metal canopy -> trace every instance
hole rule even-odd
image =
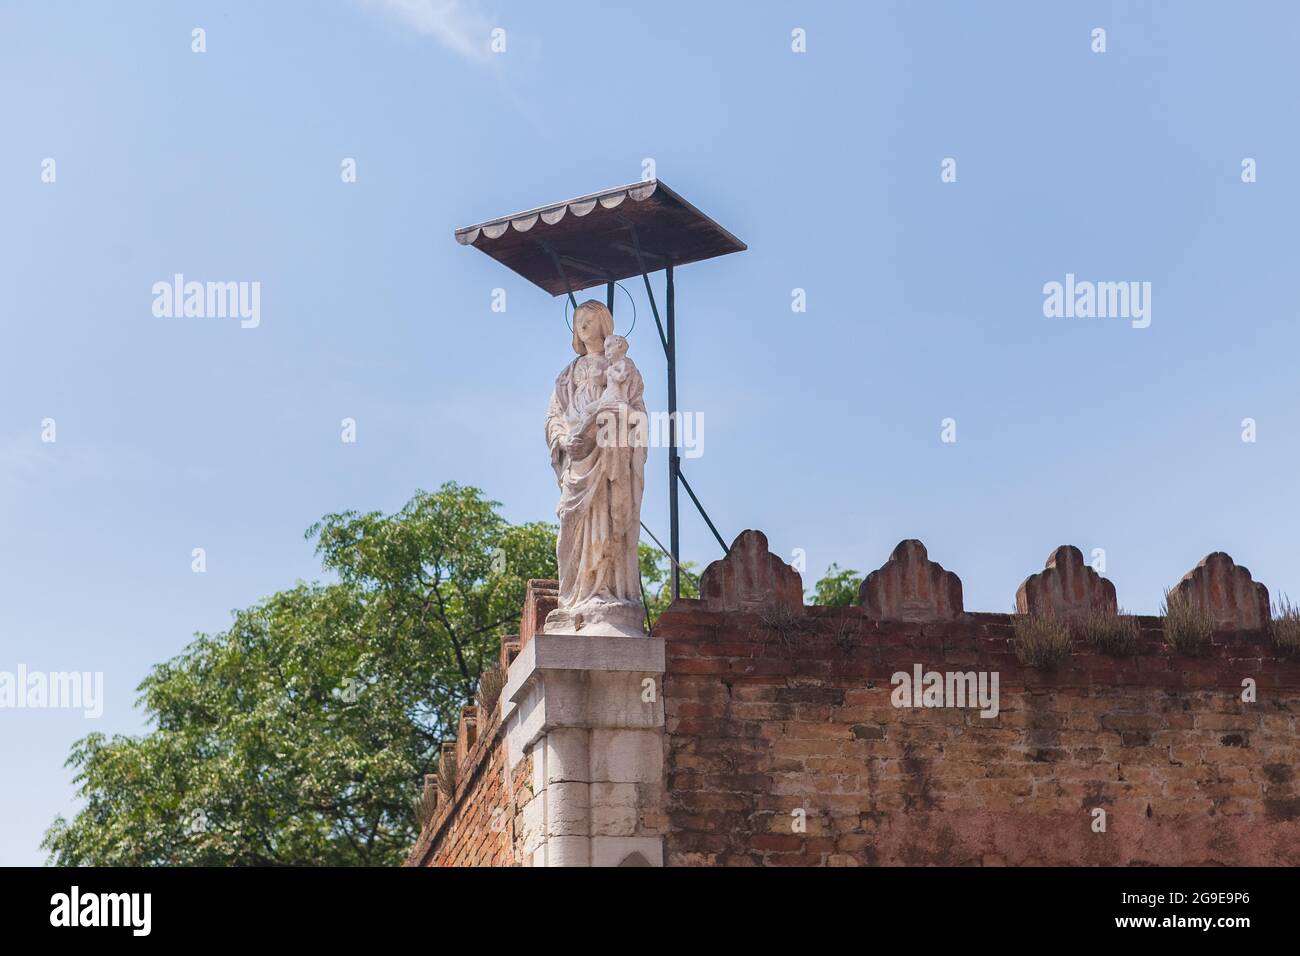
[[[746,245],[658,180],[651,180],[613,188],[458,229],[454,235],[459,243],[476,247],[552,295],[560,295],[678,265],[746,250]]]
[[[606,305],[613,314],[615,281],[641,275],[666,359],[669,430],[668,466],[669,480],[671,590],[674,601],[680,594],[680,546],[678,486],[684,487],[725,554],[730,549],[682,473],[678,445],[674,266],[746,250],[745,244],[656,179],[618,187],[458,229],[454,234],[460,244],[474,246],[554,296],[567,294],[572,305],[578,307],[573,292],[606,284]],[[661,320],[648,273],[661,269],[665,272],[665,322]],[[659,543],[642,521],[641,527]]]

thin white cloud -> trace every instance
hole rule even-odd
[[[482,62],[487,59],[492,23],[465,0],[363,0],[367,5],[381,9],[405,23],[422,35],[431,36],[448,49],[469,60]]]

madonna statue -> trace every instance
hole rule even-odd
[[[546,436],[552,465],[559,483],[557,559],[559,571],[559,606],[547,616],[544,631],[604,635],[644,635],[645,609],[641,598],[638,551],[647,433],[643,378],[626,354],[627,340],[613,333],[613,318],[605,305],[590,299],[575,308],[572,345],[578,355],[557,377],[546,420]]]

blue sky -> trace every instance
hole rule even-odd
[[[330,510],[397,509],[415,489],[453,480],[480,486],[516,521],[552,518],[556,495],[541,429],[551,382],[571,354],[561,304],[451,236],[457,226],[637,179],[648,157],[664,181],[748,243],[749,252],[678,270],[680,406],[705,415],[705,453],[687,471],[725,537],[759,527],[778,553],[807,552],[809,586],[831,561],[867,572],[909,536],[962,578],[968,610],[1010,610],[1017,584],[1060,543],[1103,549],[1123,607],[1153,614],[1165,588],[1212,550],[1227,550],[1276,593],[1300,593],[1295,487],[1300,448],[1296,385],[1297,111],[1296,6],[1282,3],[664,3],[655,4],[318,0],[274,3],[4,3],[0,20],[0,278],[5,292],[0,394],[0,669],[104,671],[106,704],[97,722],[68,711],[0,710],[0,864],[40,863],[39,838],[56,813],[74,809],[67,746],[88,731],[139,732],[134,689],[149,668],[273,590],[321,576],[304,528]],[[153,316],[151,286],[180,272],[193,279],[261,282],[261,325]],[[1152,283],[1152,322],[1044,318],[1042,285],[1065,278]],[[664,408],[663,363],[640,290],[629,283],[643,310],[630,352],[646,375],[648,406]],[[643,518],[667,533],[664,451],[652,450]],[[684,512],[684,554],[702,564],[718,556],[704,523]],[[506,29],[506,53],[487,51],[492,28]],[[358,442],[340,442],[342,418],[357,419]],[[207,573],[190,572],[194,547],[207,549]],[[957,443],[940,442],[940,422],[956,419]],[[944,157],[957,160],[957,182],[939,181]],[[1258,182],[1240,181],[1244,157],[1257,160]],[[793,28],[807,30],[807,53],[791,52]],[[356,159],[358,182],[340,181],[345,157]],[[1091,52],[1093,28],[1106,29],[1107,52]],[[793,288],[806,289],[807,312],[791,312]],[[495,287],[507,290],[507,312],[490,311]],[[1240,440],[1245,417],[1257,420],[1257,442]],[[206,30],[206,53],[191,52],[193,28]],[[45,418],[57,422],[57,442],[40,441]],[[41,182],[43,159],[56,160],[56,182]]]

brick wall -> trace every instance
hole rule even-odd
[[[523,812],[533,797],[533,776],[532,757],[526,757],[508,774],[505,734],[499,704],[486,714],[474,707],[465,707],[458,724],[456,741],[443,744],[443,760],[454,755],[457,771],[453,795],[439,794],[437,809],[420,834],[407,859],[406,866],[520,866],[519,846]],[[515,635],[502,638],[499,666],[506,671],[521,646]]]
[[[1141,618],[1140,652],[1124,659],[1076,650],[1054,673],[1022,668],[1012,650],[1011,616],[963,613],[951,622],[869,621],[861,608],[723,609],[683,599],[661,617],[654,632],[666,640],[666,759],[669,825],[667,865],[1300,864],[1300,799],[1296,786],[1300,661],[1283,660],[1264,634],[1216,634],[1213,646],[1195,658],[1172,653],[1164,646],[1158,618]],[[919,663],[927,671],[997,671],[1001,712],[992,720],[972,709],[894,707],[890,677]],[[1257,703],[1242,702],[1244,678],[1257,682]],[[1093,832],[1096,808],[1106,810],[1106,832]]]
[[[455,794],[451,799],[440,795],[438,810],[420,835],[408,858],[407,866],[518,866],[513,848],[518,816],[531,796],[531,759],[525,758],[512,774],[508,786],[504,768],[506,756],[499,720],[494,722],[488,733],[480,735],[461,763]]]
[[[747,530],[702,575],[699,600],[679,600],[655,622],[653,647],[663,640],[663,783],[623,806],[592,786],[590,802],[552,819],[556,835],[629,808],[655,823],[652,856],[668,865],[1300,865],[1300,793],[1297,788],[1300,658],[1280,652],[1271,633],[1268,590],[1221,551],[1208,556],[1172,587],[1173,598],[1200,612],[1214,636],[1194,653],[1175,652],[1165,643],[1161,618],[1139,617],[1136,646],[1112,657],[1077,639],[1068,656],[1051,668],[1025,667],[1017,656],[1016,623],[1046,616],[1070,625],[1118,613],[1116,590],[1070,546],[1059,547],[1016,591],[1017,616],[966,612],[959,577],[930,559],[920,541],[902,541],[884,565],[864,579],[854,607],[805,607],[800,575],[770,552],[762,533]],[[507,774],[506,732],[497,709],[462,718],[458,741],[444,751],[461,755],[456,794],[441,806],[411,852],[410,865],[519,865],[547,834],[544,764],[527,755]],[[903,706],[894,677],[929,672],[997,676],[997,715],[982,717],[978,706]],[[532,641],[555,597],[553,582],[530,582],[520,639],[503,642],[502,665]],[[567,678],[551,688],[563,717],[579,703]],[[608,756],[594,751],[584,762],[593,765]],[[557,748],[558,772],[569,769]],[[628,700],[644,687],[629,683]]]

